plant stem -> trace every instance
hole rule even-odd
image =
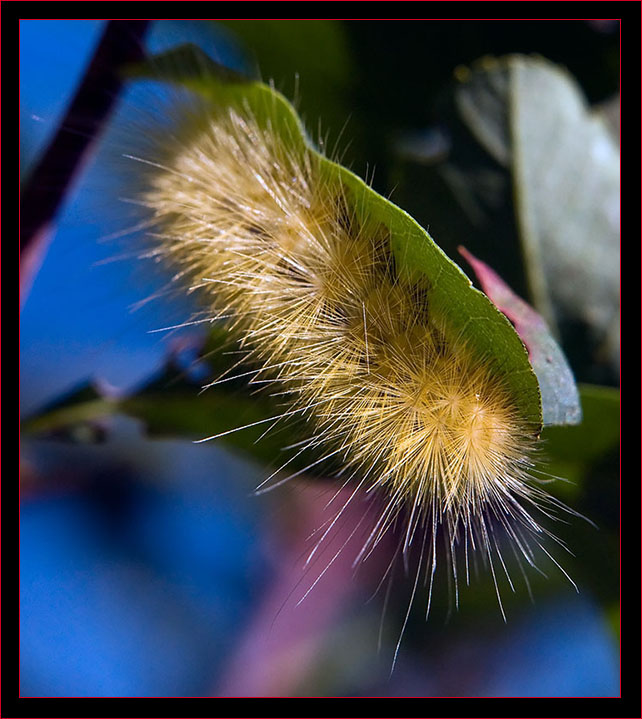
[[[118,71],[123,64],[141,59],[144,54],[142,41],[150,20],[111,20],[107,24],[93,57],[77,90],[53,138],[31,173],[21,192],[20,205],[20,269],[21,293],[27,275],[32,276],[42,256],[51,227],[73,179],[93,145],[115,104],[123,83]]]

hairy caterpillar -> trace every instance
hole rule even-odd
[[[511,389],[493,361],[467,340],[465,328],[455,326],[432,296],[430,281],[407,271],[393,251],[391,229],[367,214],[352,186],[328,177],[318,154],[299,138],[269,103],[259,109],[247,103],[205,103],[183,120],[175,135],[164,137],[156,158],[137,158],[152,167],[139,201],[152,212],[149,255],[172,268],[174,285],[198,294],[206,322],[223,322],[238,342],[249,383],[265,388],[286,407],[269,421],[303,418],[309,439],[298,444],[297,455],[312,449],[317,457],[304,471],[331,460],[343,484],[354,488],[351,497],[373,494],[383,498],[383,507],[357,559],[366,558],[388,533],[397,533],[398,557],[417,562],[411,606],[421,577],[428,586],[428,611],[441,540],[456,587],[458,580],[457,556],[462,554],[468,579],[470,556],[480,555],[492,573],[501,607],[496,571],[499,565],[508,576],[500,533],[519,561],[535,566],[533,544],[559,565],[543,544],[551,535],[537,520],[538,515],[551,516],[561,504],[538,487],[532,472],[536,435],[533,418],[523,414]],[[324,528],[311,557],[345,511],[344,503],[329,526]]]

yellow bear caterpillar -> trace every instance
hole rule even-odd
[[[155,158],[140,157],[150,168],[140,200],[152,215],[149,253],[172,269],[174,284],[197,296],[206,321],[223,323],[239,345],[250,382],[268,389],[286,408],[272,422],[293,417],[303,419],[309,432],[299,451],[315,450],[315,465],[332,459],[345,486],[353,487],[351,497],[372,494],[382,497],[382,509],[359,556],[366,557],[389,532],[397,532],[398,556],[419,555],[411,605],[421,576],[429,586],[429,605],[441,537],[457,585],[457,555],[463,553],[468,577],[469,554],[480,554],[492,573],[501,607],[496,567],[510,579],[498,534],[507,540],[517,559],[535,567],[533,544],[559,565],[544,544],[552,536],[537,517],[552,517],[563,505],[543,491],[533,474],[533,458],[541,426],[540,392],[526,349],[508,320],[441,251],[417,223],[350,172],[322,155],[309,143],[294,110],[280,94],[260,83],[203,73],[186,83],[196,87],[201,99],[181,118],[175,133],[162,139]],[[346,503],[321,535],[320,543],[345,511]]]

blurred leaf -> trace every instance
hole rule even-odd
[[[619,390],[613,388],[588,385],[579,385],[583,419],[580,425],[569,427],[546,427],[542,434],[543,457],[539,470],[546,476],[558,479],[546,487],[563,501],[571,503],[574,509],[589,520],[592,524],[579,518],[572,519],[568,524],[560,523],[554,532],[573,549],[574,557],[570,558],[565,565],[582,590],[588,589],[607,606],[619,602],[619,496],[620,468],[619,464],[620,414]]]
[[[337,134],[344,125],[351,111],[350,92],[355,72],[343,25],[337,20],[264,20],[218,20],[217,24],[231,32],[251,56],[256,69],[255,78],[271,82],[285,95],[294,96],[297,108],[307,126],[315,130],[320,122],[324,131],[331,130]]]
[[[529,358],[537,376],[542,397],[543,426],[575,424],[581,422],[581,410],[579,397],[573,374],[561,349],[551,335],[546,323],[530,306],[514,293],[502,279],[487,265],[476,258],[464,248],[460,248],[460,252],[473,268],[483,290],[501,311],[510,319],[519,335],[529,351]]]
[[[235,82],[242,82],[247,79],[241,74],[218,63],[189,43],[181,45],[142,61],[125,65],[120,69],[123,76],[130,79],[143,78],[150,78],[170,82],[175,82],[198,91],[206,81],[208,77],[215,76]]]
[[[620,402],[619,391],[615,388],[587,385],[579,385],[582,410],[582,423],[576,426],[563,428],[557,427],[547,427],[542,434],[545,445],[545,454],[553,460],[564,460],[589,464],[618,446],[620,435]]]
[[[445,249],[452,255],[460,243],[472,248],[476,255],[486,258],[519,295],[528,296],[553,329],[561,332],[563,346],[582,377],[611,382],[617,377],[619,362],[619,153],[604,122],[589,110],[575,81],[563,70],[544,59],[514,55],[499,59],[485,58],[469,68],[459,68],[441,113],[451,146],[437,155],[425,142],[405,142],[401,148],[405,160],[396,173],[402,201],[409,199],[411,211],[423,204],[420,217],[444,238]]]
[[[236,449],[240,449],[262,462],[269,464],[279,457],[282,446],[291,442],[289,435],[284,438],[274,431],[269,433],[259,442],[272,417],[279,413],[278,407],[266,397],[252,397],[238,391],[232,382],[200,393],[200,384],[189,379],[185,370],[179,367],[171,359],[162,372],[129,395],[106,394],[96,383],[88,383],[67,394],[23,421],[21,429],[23,433],[39,436],[53,436],[77,441],[78,437],[84,437],[86,428],[113,415],[122,414],[141,421],[146,435],[158,438],[183,438],[198,440],[222,433],[221,441]],[[228,430],[252,425],[235,433]]]
[[[606,619],[611,630],[619,645],[620,639],[620,606],[619,602],[614,602],[609,605],[606,610]]]
[[[530,282],[537,306],[555,318],[580,322],[590,328],[597,346],[606,350],[614,367],[619,366],[619,332],[612,332],[619,324],[619,152],[604,123],[591,113],[575,82],[566,72],[545,61],[517,58],[511,58],[513,162],[518,215]]]
[[[597,105],[593,109],[594,115],[602,121],[610,132],[613,138],[619,146],[620,142],[620,96],[618,94],[605,101]]]
[[[110,415],[114,410],[117,401],[114,396],[100,388],[99,383],[91,382],[75,388],[69,392],[65,393],[21,422],[21,429],[23,433],[36,435],[43,434],[49,435],[54,434],[61,438],[73,439],[75,438],[73,430],[82,425],[89,425],[97,419]]]

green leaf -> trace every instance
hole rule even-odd
[[[259,82],[239,81],[211,65],[200,50],[193,46],[185,46],[170,52],[173,64],[178,56],[184,59],[184,69],[172,73],[168,80],[186,84],[212,103],[212,113],[229,108],[251,111],[259,125],[271,128],[288,148],[298,151],[306,146],[315,158],[321,181],[344,195],[365,231],[384,232],[389,236],[398,271],[422,281],[433,312],[444,321],[447,330],[457,337],[465,337],[474,351],[500,376],[534,434],[540,433],[542,419],[540,395],[537,381],[523,344],[508,320],[470,281],[457,265],[451,261],[412,217],[373,190],[356,175],[318,153],[309,143],[302,123],[291,104],[277,91]],[[166,63],[168,52],[159,57],[151,58],[137,68],[137,74],[156,76],[158,66]]]

